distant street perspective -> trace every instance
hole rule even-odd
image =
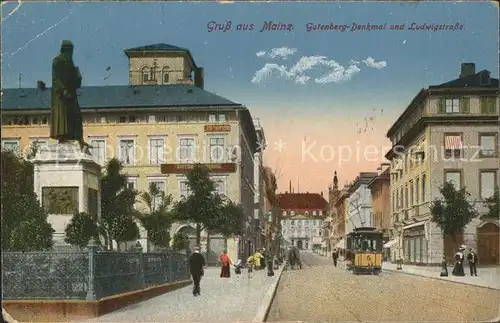
[[[355,275],[345,270],[342,260],[335,268],[331,259],[309,252],[302,254],[302,270],[285,270],[280,282],[267,319],[268,322],[289,321],[338,322],[361,322],[370,321],[411,322],[437,321],[456,322],[487,321],[498,317],[499,310],[500,294],[498,290],[479,287],[401,273],[388,271],[378,275]]]

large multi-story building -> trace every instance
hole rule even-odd
[[[372,214],[372,202],[371,189],[367,186],[372,180],[378,176],[378,174],[373,172],[361,172],[353,182],[349,189],[348,214],[348,220],[346,223],[346,228],[345,233],[347,234],[353,231],[353,229],[361,227],[369,227],[373,226],[371,212]]]
[[[203,90],[203,69],[197,66],[189,50],[165,44],[157,44],[125,50],[129,65],[130,85],[114,86],[84,86],[78,92],[84,126],[84,135],[89,144],[96,162],[103,165],[111,158],[116,157],[120,159],[128,176],[129,185],[140,191],[146,191],[151,181],[176,200],[189,193],[185,175],[195,162],[206,164],[211,170],[218,191],[233,200],[242,204],[245,213],[246,235],[240,242],[211,239],[210,251],[216,258],[221,249],[227,246],[232,257],[236,258],[238,251],[244,254],[250,241],[255,241],[256,232],[250,224],[254,218],[255,206],[254,156],[258,151],[258,135],[249,111],[245,106]],[[2,148],[25,150],[33,144],[42,145],[50,142],[49,136],[51,91],[40,80],[35,88],[2,89]],[[177,224],[172,228],[173,232],[189,228],[189,224]],[[142,231],[141,244],[147,238]]]
[[[328,204],[321,194],[315,193],[292,193],[286,192],[277,195],[278,201],[278,205],[282,212],[281,221],[282,234],[286,241],[299,248],[305,250],[321,249],[322,239],[322,223],[326,215]]]
[[[430,221],[430,201],[441,197],[440,188],[446,182],[451,182],[458,188],[466,188],[470,195],[471,200],[482,215],[485,211],[484,200],[493,194],[495,189],[499,187],[499,163],[498,146],[499,124],[499,80],[490,77],[490,71],[484,70],[476,73],[474,63],[463,63],[461,67],[461,73],[457,79],[421,90],[389,130],[386,136],[391,140],[393,148],[385,156],[391,161],[391,200],[392,224],[398,233],[395,234],[404,261],[410,263],[440,263],[444,252],[449,258],[455,253],[456,243],[451,243],[450,237],[443,237],[439,228]],[[464,235],[456,240],[478,250],[478,255],[482,264],[499,263],[499,221],[482,216],[472,221],[466,228]]]
[[[372,226],[383,232],[384,242],[388,242],[389,234],[389,230],[391,222],[390,220],[391,216],[390,209],[390,163],[382,163],[380,167],[377,170],[378,176],[374,177],[367,187],[371,190],[372,206],[371,214],[372,220],[371,219]]]
[[[382,163],[380,167],[376,170],[378,175],[368,184],[368,188],[371,190],[372,202],[372,210],[371,214],[372,218],[372,226],[376,228],[383,234],[383,243],[386,244],[389,242],[389,231],[391,224],[390,199],[390,163]],[[389,252],[384,256],[388,256]]]

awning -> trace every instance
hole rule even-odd
[[[391,240],[384,244],[383,247],[386,248],[390,248],[397,244],[398,243],[398,239],[393,239],[395,240]]]
[[[445,139],[445,149],[454,150],[461,149],[462,147],[461,136],[446,136]]]
[[[344,249],[345,247],[345,242],[343,238],[336,244],[336,246],[335,247],[339,249]]]

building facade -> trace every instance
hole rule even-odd
[[[384,242],[388,242],[389,234],[389,230],[391,222],[390,203],[390,164],[386,163],[382,163],[381,166],[377,170],[378,176],[373,179],[368,185],[368,187],[371,191],[372,203],[372,210],[371,214],[372,218],[371,222],[374,227],[383,232]]]
[[[440,262],[444,252],[450,261],[458,245],[462,243],[477,250],[482,264],[499,263],[498,220],[488,219],[483,216],[473,220],[466,228],[463,236],[453,243],[449,237],[443,237],[439,228],[430,221],[430,202],[437,198],[441,198],[440,189],[445,182],[451,182],[458,188],[466,188],[470,195],[470,199],[482,216],[486,211],[484,199],[492,195],[499,186],[499,158],[498,154],[499,116],[499,80],[490,77],[490,72],[486,70],[476,73],[474,63],[466,63],[461,65],[461,72],[458,78],[449,82],[421,90],[389,130],[387,136],[391,141],[393,147],[385,157],[391,161],[391,203],[393,235],[401,252],[403,260],[408,263],[436,264]],[[483,230],[490,233],[482,234]]]
[[[244,223],[251,223],[254,217],[255,202],[254,198],[254,155],[257,151],[257,135],[251,115],[246,107],[203,90],[203,73],[196,65],[188,50],[164,44],[158,44],[125,51],[129,59],[131,85],[119,86],[84,86],[79,91],[79,102],[81,107],[84,126],[84,137],[91,146],[92,153],[97,163],[104,165],[108,160],[116,156],[124,164],[130,186],[140,191],[146,191],[151,181],[176,200],[189,194],[185,173],[196,163],[206,164],[212,171],[212,178],[216,183],[217,191],[243,206],[245,214]],[[3,89],[2,106],[2,148],[26,151],[33,145],[42,146],[49,143],[50,109],[50,90],[40,80],[36,88]],[[236,258],[238,251],[243,254],[248,248],[249,238],[245,237],[239,241],[211,240],[211,259],[227,246],[232,257]],[[172,234],[183,229],[190,229],[188,224],[177,224],[172,227]],[[254,228],[247,225],[246,237],[255,237]],[[146,235],[142,230],[140,242],[146,247]],[[145,206],[137,203],[137,209]]]
[[[346,234],[352,232],[354,228],[363,227],[369,227],[373,226],[371,212],[372,214],[372,202],[371,189],[367,186],[372,180],[378,176],[378,174],[373,172],[361,172],[353,182],[349,189],[348,214],[348,220],[346,223]]]
[[[286,241],[302,250],[307,250],[320,249],[322,242],[322,224],[328,208],[328,204],[321,194],[315,193],[291,193],[285,192],[277,196],[279,207],[282,213],[281,220],[282,235]]]

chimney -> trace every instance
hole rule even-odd
[[[44,82],[40,80],[38,80],[37,83],[37,89],[42,90],[42,91],[46,89],[46,86]]]
[[[204,87],[204,68],[200,67],[199,67],[195,69],[194,74],[194,85],[199,88],[203,89]]]
[[[289,190],[291,194],[292,192],[292,188],[291,179],[289,182]]]
[[[476,74],[475,69],[475,63],[462,63],[461,66],[461,73],[459,77],[461,78],[472,75]]]

